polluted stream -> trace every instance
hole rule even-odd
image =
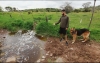
[[[12,61],[21,63],[26,62],[35,62],[43,56],[45,56],[45,50],[44,52],[45,44],[45,40],[41,40],[41,38],[40,37],[36,35],[34,31],[29,30],[25,33],[22,34],[22,30],[19,30],[18,32],[12,35],[8,33],[8,30],[6,34],[5,32],[4,35],[1,35],[2,41],[0,38],[0,42],[2,42],[2,47],[0,47],[1,55],[3,56],[0,56],[0,61],[3,62],[8,62]]]

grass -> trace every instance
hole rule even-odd
[[[59,34],[57,34],[59,27],[59,25],[55,26],[52,24],[55,23],[59,20],[60,16],[61,18],[61,13],[59,12],[33,12],[32,14],[28,14],[28,12],[0,12],[0,29],[9,29],[7,30],[13,31],[21,29],[29,30],[27,29],[33,29],[33,25],[34,21],[37,21],[39,23],[36,28],[37,33],[39,34],[52,36],[56,36]],[[90,22],[91,12],[81,12],[77,13],[71,12],[73,13],[69,13],[68,15],[70,19],[69,29],[73,27],[78,28],[88,28],[89,22]],[[99,41],[100,40],[99,35],[100,37],[100,14],[99,12],[95,12],[97,13],[94,13],[94,15],[92,23],[90,27],[91,34],[90,38],[91,36],[91,39]],[[47,23],[45,23],[46,19],[46,15],[48,18],[48,22],[50,24],[46,25]],[[82,21],[81,23],[79,22]],[[46,30],[47,28],[47,32]],[[68,32],[69,34],[69,31]]]

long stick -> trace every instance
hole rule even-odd
[[[91,18],[90,21],[88,28],[89,29],[93,18],[94,12],[94,11],[96,0],[94,0],[94,5]]]

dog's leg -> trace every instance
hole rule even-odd
[[[87,36],[85,38],[84,42],[88,41],[89,39],[89,34],[87,34]]]
[[[73,38],[72,45],[76,40],[77,35],[75,35],[77,34],[73,35]]]
[[[86,42],[88,39],[88,37],[85,37],[85,40],[81,42]]]
[[[90,32],[87,32],[83,34],[84,41],[81,42],[86,42],[89,38]]]
[[[86,33],[82,34],[83,40],[82,42],[85,42],[86,37],[85,34]]]

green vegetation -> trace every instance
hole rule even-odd
[[[27,13],[29,12],[0,12],[0,29],[6,29],[10,31],[15,31],[21,29],[25,30],[32,29],[33,29],[33,23],[36,22],[38,23],[36,27],[36,32],[41,35],[49,36],[53,36],[57,37],[58,35],[59,25],[53,25],[54,23],[58,21],[61,15],[61,13],[59,12],[33,12],[30,14]],[[89,22],[90,22],[91,12],[81,12],[77,13],[71,12],[73,13],[69,13],[68,15],[70,19],[70,23],[68,31],[68,33],[70,36],[69,32],[70,28],[74,27],[77,28],[88,28]],[[95,13],[94,12],[94,17],[92,23],[90,27],[91,34],[90,38],[91,36],[91,39],[96,40],[100,40],[99,35],[100,37],[100,11],[99,11]],[[48,19],[48,24],[46,21],[46,16]]]
[[[42,23],[39,23],[36,29],[37,34],[39,34],[47,36],[55,36],[55,37],[59,36],[58,32],[59,28],[59,26],[55,26],[50,23],[44,22],[40,22]]]

